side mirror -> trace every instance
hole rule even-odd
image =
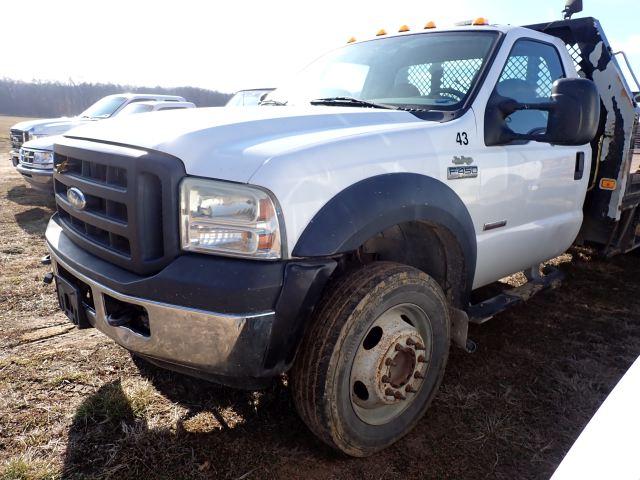
[[[573,14],[581,12],[583,9],[582,0],[567,0],[565,7],[562,13],[565,20],[571,18]]]
[[[515,100],[501,96],[496,92],[490,97],[485,114],[485,142],[487,146],[502,145],[517,141],[536,141],[554,144],[575,146],[589,143],[596,135],[600,118],[600,98],[595,84],[587,79],[577,78],[558,79],[553,83],[551,101],[543,103],[520,103]],[[507,125],[506,118],[513,113],[520,110],[536,110],[548,112],[548,121],[545,133],[539,134],[523,134],[513,132]]]

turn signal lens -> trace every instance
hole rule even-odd
[[[615,179],[603,178],[600,181],[600,189],[605,190],[615,190],[617,186],[617,182]]]
[[[384,29],[380,29],[376,34],[376,36],[382,36],[387,34],[386,30]]]
[[[436,25],[434,21],[430,21],[425,24],[424,29],[431,29],[436,28]]]
[[[347,43],[352,43],[356,42],[356,38],[352,36],[352,37],[349,38]]]
[[[403,33],[401,32],[406,32],[410,31],[410,29],[408,25],[403,25],[399,28],[398,32]]]
[[[477,26],[487,25],[489,24],[488,19],[487,19],[483,17],[478,17],[472,21],[472,25]]]

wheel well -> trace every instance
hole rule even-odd
[[[432,277],[441,287],[450,302],[457,307],[464,307],[467,302],[468,290],[465,260],[464,254],[456,238],[451,231],[440,225],[424,221],[410,221],[393,226],[381,232],[368,240],[358,249],[357,258],[361,263],[368,263],[372,261],[392,261],[408,265],[423,271]]]

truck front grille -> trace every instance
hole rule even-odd
[[[20,155],[20,163],[21,163],[27,166],[32,166],[34,161],[35,152],[31,150],[23,149],[22,148]]]
[[[123,153],[106,153],[56,144],[54,158],[54,188],[58,215],[62,225],[71,240],[94,255],[135,273],[148,274],[157,272],[167,264],[178,254],[178,183],[184,175],[184,167],[181,161],[171,156],[110,146],[109,150]],[[72,188],[79,190],[84,201],[83,205],[73,204],[68,192]]]

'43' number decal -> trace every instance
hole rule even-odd
[[[467,145],[469,144],[468,137],[466,132],[458,132],[456,138],[456,142],[461,145]]]

